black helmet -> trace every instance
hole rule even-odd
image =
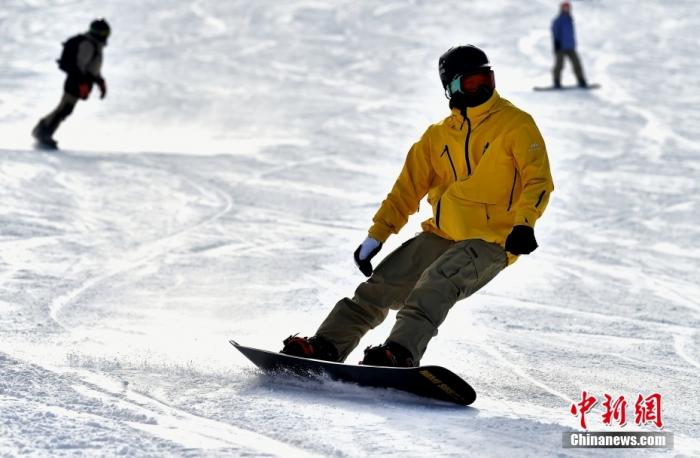
[[[445,95],[449,100],[450,108],[458,108],[463,111],[467,107],[475,107],[485,102],[493,95],[495,88],[495,79],[487,56],[482,50],[472,45],[452,47],[439,58],[439,72]]]
[[[107,39],[111,33],[111,29],[107,21],[103,18],[98,18],[91,22],[89,30],[89,34],[95,38],[102,43],[106,43]]]
[[[439,59],[439,74],[444,89],[459,75],[464,76],[476,73],[480,73],[490,71],[491,67],[488,58],[484,52],[478,48],[472,45],[465,45],[451,48],[442,55]]]

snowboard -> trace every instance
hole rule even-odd
[[[390,388],[407,392],[424,397],[466,406],[472,404],[476,398],[476,393],[472,387],[460,377],[449,370],[439,366],[425,366],[410,368],[402,368],[354,365],[297,357],[244,346],[230,339],[230,343],[254,364],[265,372],[277,374],[291,373],[304,377],[314,377],[325,375],[334,380],[353,383],[363,386],[379,388]]]
[[[583,90],[581,91],[589,90],[593,90],[602,87],[598,84],[590,84],[584,87],[581,87],[577,85],[567,85],[559,87],[551,86],[539,86],[533,87],[533,91],[554,91],[577,90]]]

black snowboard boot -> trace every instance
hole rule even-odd
[[[414,359],[409,350],[394,342],[390,342],[374,347],[367,347],[364,352],[364,359],[359,363],[363,365],[397,367],[416,367]]]
[[[334,345],[326,339],[320,336],[304,337],[299,337],[295,334],[290,336],[283,341],[285,347],[279,352],[288,355],[322,360],[327,361],[338,361],[338,352]]]
[[[36,139],[38,143],[45,147],[56,149],[58,145],[56,141],[52,138],[54,133],[55,129],[52,129],[52,126],[48,126],[42,119],[37,124],[32,131],[32,136]]]

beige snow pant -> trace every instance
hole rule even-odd
[[[438,332],[438,328],[447,316],[449,310],[456,302],[469,296],[493,279],[507,264],[506,252],[501,246],[475,239],[458,242],[450,241],[428,232],[423,232],[405,243],[385,257],[368,280],[359,285],[353,298],[345,298],[339,301],[319,328],[316,334],[334,343],[339,353],[339,361],[344,361],[366,332],[383,322],[390,309],[399,309],[394,326],[387,340],[400,344],[411,352],[417,365],[426,350],[428,343]]]

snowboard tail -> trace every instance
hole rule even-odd
[[[311,377],[324,374],[334,380],[353,383],[363,386],[382,388],[391,388],[412,393],[416,395],[466,406],[472,404],[476,398],[475,390],[460,377],[449,370],[439,366],[426,366],[410,368],[402,368],[354,365],[304,358],[243,346],[232,340],[229,342],[255,365],[266,372],[277,373],[290,371],[300,376]]]

